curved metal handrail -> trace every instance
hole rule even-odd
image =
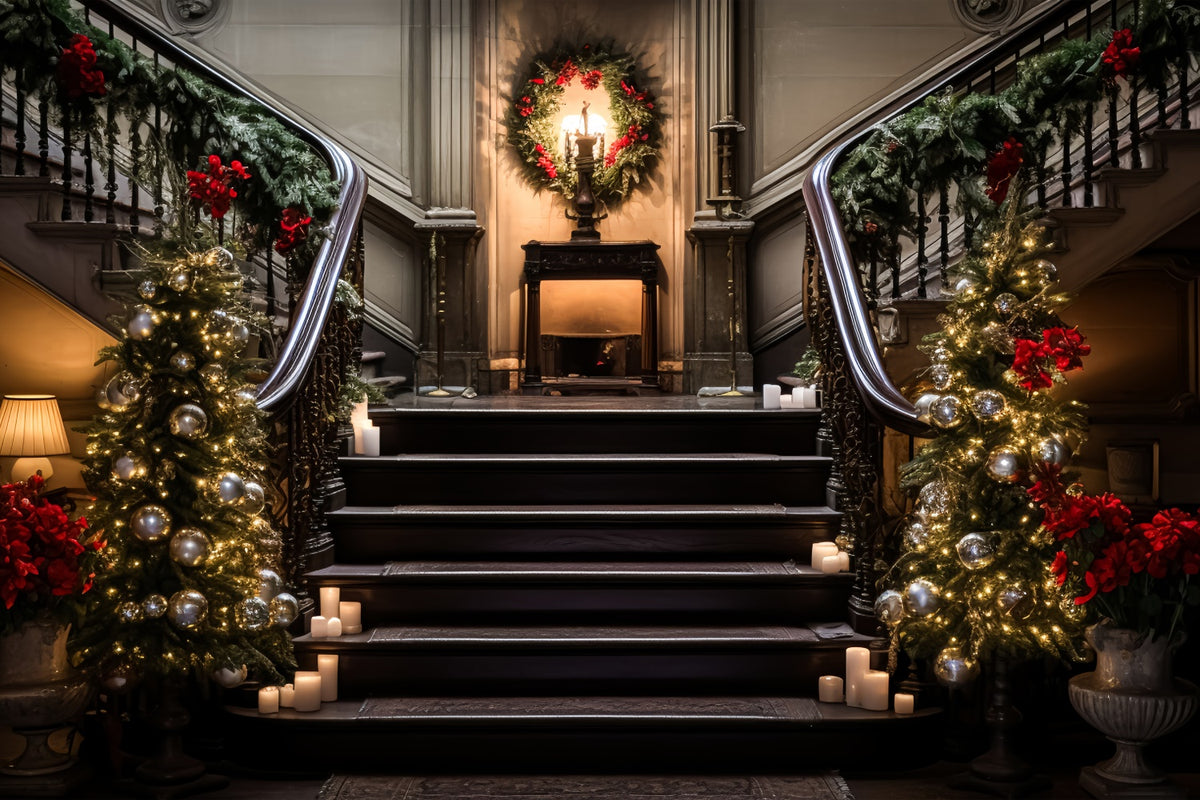
[[[212,67],[193,46],[175,38],[167,31],[128,12],[116,0],[79,0],[81,4],[120,26],[140,40],[145,40],[164,56],[210,81],[265,108],[321,154],[329,164],[332,176],[340,185],[336,208],[328,221],[331,234],[321,245],[295,306],[292,320],[271,373],[258,389],[258,406],[274,413],[282,411],[294,396],[312,362],[332,306],[341,269],[354,243],[358,220],[365,204],[367,189],[366,173],[338,144],[308,127],[285,108],[270,98],[238,83]]]
[[[919,420],[916,408],[897,389],[885,370],[868,315],[857,267],[843,232],[843,223],[830,187],[830,179],[842,154],[869,135],[876,125],[902,114],[942,87],[949,85],[1010,53],[1012,43],[1040,29],[1047,19],[1073,13],[1092,3],[1084,1],[1054,4],[1027,20],[1005,37],[904,96],[889,108],[863,123],[861,127],[819,159],[803,181],[802,191],[809,218],[809,232],[815,239],[825,277],[828,281],[835,324],[841,333],[851,378],[868,410],[887,426],[915,436],[930,436],[931,428]]]

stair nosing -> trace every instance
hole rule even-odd
[[[573,505],[413,505],[400,504],[383,506],[361,505],[345,506],[328,514],[334,517],[373,517],[446,518],[459,517],[477,519],[483,516],[506,519],[549,518],[574,519],[591,518],[643,520],[648,519],[699,519],[780,520],[792,518],[840,518],[840,513],[825,505],[792,506],[777,504],[686,505],[682,504],[638,505],[577,504]]]
[[[846,580],[854,577],[848,572],[829,575],[795,560],[763,559],[709,560],[611,561],[598,562],[596,569],[579,569],[591,562],[561,559],[506,561],[500,560],[438,561],[427,559],[407,559],[379,564],[336,564],[306,573],[307,579],[317,584],[336,583],[341,586],[467,583],[510,585],[528,583],[558,583],[617,584],[666,582],[679,584],[714,583],[784,584],[802,585],[831,580]],[[414,565],[414,569],[388,571],[391,564]],[[718,565],[745,565],[745,569],[713,570]],[[451,569],[420,569],[424,565],[453,565]],[[669,569],[667,565],[694,567],[694,569]]]

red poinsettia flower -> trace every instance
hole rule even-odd
[[[1128,75],[1137,64],[1140,58],[1140,48],[1133,45],[1132,31],[1128,28],[1113,32],[1112,38],[1102,55],[1102,62],[1108,75],[1112,79]]]
[[[581,80],[584,87],[589,90],[597,89],[603,77],[601,70],[592,70],[582,76]]]
[[[293,252],[307,240],[310,225],[312,221],[311,216],[305,215],[301,209],[294,207],[288,207],[281,212],[280,231],[275,241],[274,248],[279,254],[286,256]]]
[[[1053,358],[1057,369],[1061,372],[1066,372],[1082,368],[1082,357],[1090,354],[1091,346],[1083,344],[1084,336],[1075,328],[1067,329],[1060,327],[1054,327],[1043,330],[1043,341],[1048,356]]]
[[[535,143],[535,151],[538,155],[536,164],[543,169],[547,176],[552,180],[557,178],[557,170],[556,166],[541,143]]]
[[[579,74],[579,69],[569,58],[562,67],[558,71],[556,82],[558,86],[569,85],[575,76]]]
[[[544,79],[540,77],[536,77],[531,79],[530,78],[530,83],[541,85],[545,83]]]
[[[1051,572],[1055,577],[1057,585],[1061,586],[1065,583],[1068,572],[1068,558],[1065,551],[1059,551],[1055,556],[1051,566]]]
[[[1049,354],[1045,344],[1031,339],[1023,338],[1016,338],[1015,343],[1015,352],[1012,370],[1020,379],[1020,384],[1029,391],[1034,391],[1051,386],[1053,382],[1048,373],[1043,369],[1044,363]]]
[[[104,73],[96,67],[97,57],[93,44],[87,36],[82,34],[75,34],[60,55],[56,76],[62,90],[69,99],[77,99],[83,96],[101,96],[106,93]]]
[[[1013,137],[1009,137],[991,157],[988,162],[986,172],[986,195],[997,205],[1003,203],[1007,196],[1010,182],[1019,170],[1023,161],[1023,145]]]
[[[208,167],[207,171],[188,170],[187,174],[190,197],[197,205],[214,219],[222,219],[229,211],[232,199],[237,198],[237,192],[233,185],[234,180],[243,181],[253,177],[239,160],[232,160],[228,166],[223,165],[220,156],[211,153],[206,160]]]

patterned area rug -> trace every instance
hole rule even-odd
[[[574,798],[578,800],[855,800],[839,775],[826,775],[757,777],[745,776],[434,776],[426,777],[400,776],[334,775],[321,789],[318,800],[556,800],[560,798]]]

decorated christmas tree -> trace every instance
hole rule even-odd
[[[120,343],[102,351],[100,362],[112,364],[111,376],[100,395],[101,412],[90,425],[84,476],[96,498],[87,518],[107,541],[76,644],[79,660],[98,667],[104,687],[116,691],[147,677],[211,676],[228,687],[245,679],[248,670],[266,682],[280,682],[280,672],[292,666],[291,642],[285,629],[298,613],[296,598],[282,592],[276,566],[281,542],[265,513],[266,442],[252,378],[261,378],[262,365],[241,355],[258,321],[245,301],[242,277],[230,252],[216,247],[201,253],[182,252],[171,258],[149,258],[135,278],[137,297],[129,303]]]
[[[1065,464],[1082,440],[1087,422],[1081,405],[1056,399],[1053,390],[1090,350],[1077,330],[1064,325],[1058,314],[1069,298],[1054,292],[1057,268],[1043,256],[1046,249],[1040,228],[1029,225],[1015,195],[980,232],[982,247],[964,260],[939,333],[930,336],[923,347],[932,361],[926,374],[928,390],[916,403],[937,433],[902,470],[902,484],[917,495],[915,512],[904,524],[900,557],[885,578],[876,609],[901,647],[914,656],[933,658],[936,677],[946,685],[962,685],[976,676],[980,664],[997,655],[1016,659],[1042,653],[1078,658],[1080,610],[1059,586],[1050,568],[1059,544],[1041,525],[1042,513],[1026,492],[1044,469]]]

